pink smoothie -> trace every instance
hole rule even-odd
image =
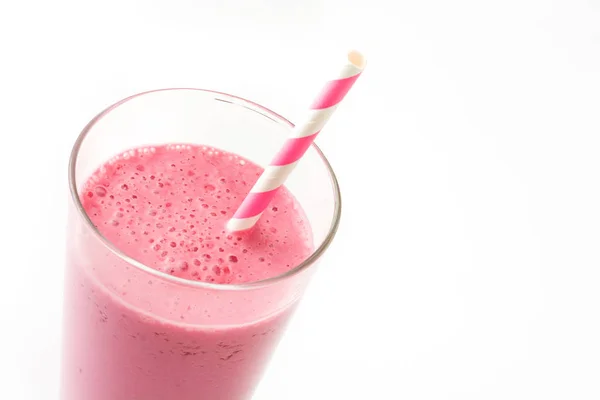
[[[62,400],[236,400],[249,399],[298,299],[303,284],[284,284],[247,290],[231,290],[232,285],[258,281],[284,274],[304,261],[313,251],[312,234],[306,217],[294,197],[285,189],[281,189],[253,231],[240,235],[227,232],[224,226],[262,171],[258,166],[238,156],[212,148],[184,145],[169,145],[132,150],[110,160],[88,179],[81,192],[83,208],[100,233],[127,256],[149,267],[145,270],[126,262],[106,248],[89,229],[81,228],[70,240],[66,278],[65,331]],[[166,278],[157,276],[151,269],[167,274]],[[214,284],[207,288],[205,282]]]

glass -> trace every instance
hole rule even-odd
[[[65,309],[61,399],[66,400],[220,400],[242,400],[250,398],[314,270],[314,266],[332,241],[339,223],[341,202],[338,184],[329,163],[315,144],[311,146],[286,184],[302,206],[312,227],[315,250],[307,260],[286,273],[269,279],[245,284],[225,285],[185,280],[153,269],[125,255],[105,238],[93,225],[82,207],[79,196],[86,179],[101,165],[115,155],[131,148],[169,143],[192,143],[212,146],[242,155],[260,165],[265,165],[282,144],[293,126],[291,122],[264,107],[238,97],[212,91],[193,89],[168,89],[142,93],[123,100],[104,110],[87,125],[75,143],[69,165],[70,200],[65,285]]]

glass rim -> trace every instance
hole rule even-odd
[[[334,199],[334,207],[332,221],[326,236],[322,242],[311,254],[308,258],[288,271],[279,275],[258,281],[236,284],[222,284],[190,280],[182,278],[154,269],[124,253],[101,233],[92,222],[82,204],[78,192],[76,180],[76,166],[80,149],[87,136],[98,122],[112,111],[127,102],[145,95],[168,91],[194,91],[209,95],[217,95],[224,98],[213,98],[213,100],[229,102],[244,107],[276,122],[293,128],[294,124],[283,116],[261,105],[241,97],[213,90],[194,88],[166,88],[146,91],[129,96],[107,107],[93,118],[84,128],[78,136],[71,151],[68,169],[68,176],[70,193],[79,215],[95,237],[110,251],[122,260],[135,267],[158,278],[178,284],[191,287],[226,291],[233,290],[248,290],[271,285],[288,279],[307,269],[318,261],[330,245],[337,232],[341,216],[341,195],[338,180],[329,162],[319,147],[313,142],[310,146],[314,149],[326,168],[333,191]]]

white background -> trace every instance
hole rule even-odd
[[[256,400],[293,399],[598,399],[600,395],[600,188],[600,2],[594,0],[418,1],[251,0],[247,1],[192,0],[0,1],[0,186],[1,255],[0,312],[0,399],[57,399],[68,152],[80,130],[100,109],[130,94],[152,88],[182,86],[218,89],[250,98],[296,120],[327,73],[321,60],[354,46],[369,55],[368,68],[318,141],[338,173],[344,197],[343,220],[339,235],[324,261],[256,396]]]

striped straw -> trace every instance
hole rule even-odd
[[[351,88],[366,66],[366,59],[362,54],[356,51],[352,51],[347,54],[346,62],[335,79],[327,82],[313,103],[304,122],[295,126],[292,133],[264,171],[227,225],[229,231],[241,231],[249,229],[254,226],[275,195],[279,187],[283,184],[298,162],[327,122],[345,96]]]

